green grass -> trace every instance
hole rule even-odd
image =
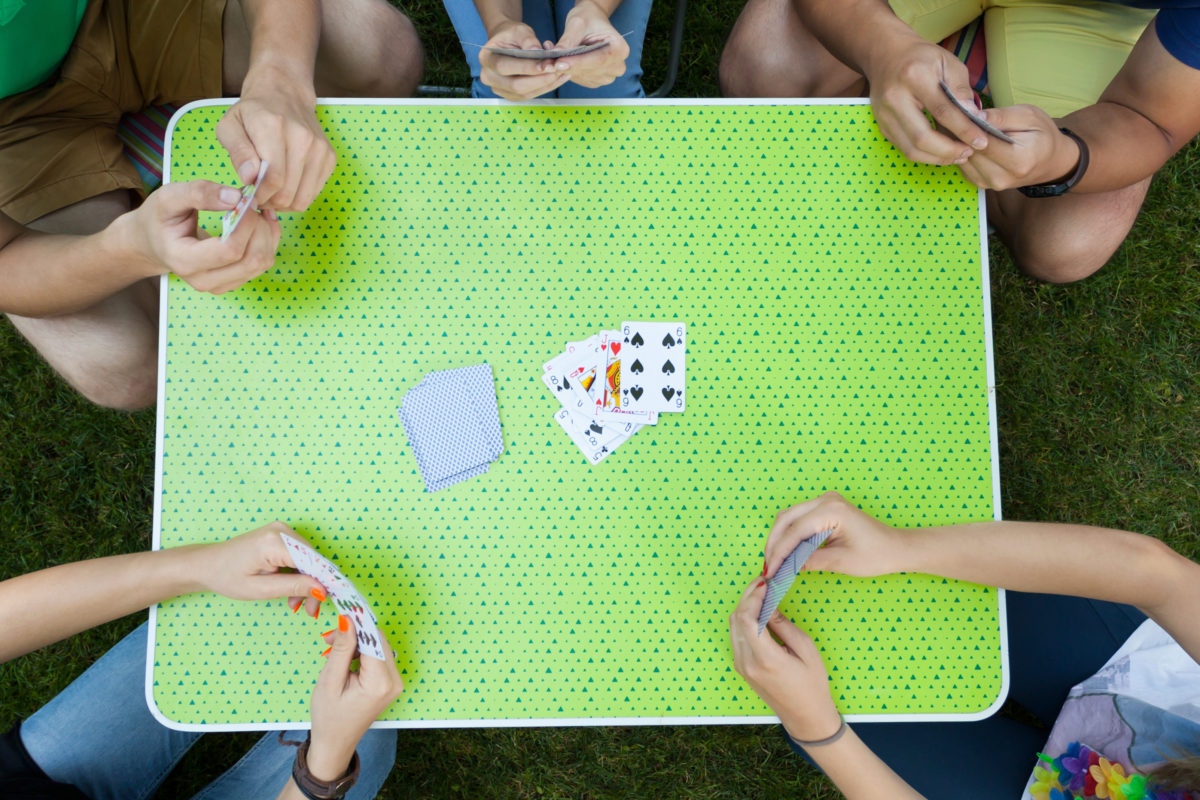
[[[1128,240],[1102,272],[1081,284],[1059,287],[1036,284],[1019,275],[999,246],[992,247],[992,282],[1003,509],[1007,518],[1066,520],[1139,530],[1159,537],[1193,558],[1200,558],[1200,208],[1200,146],[1193,144],[1163,170],[1152,189],[1144,212]],[[644,798],[836,797],[826,781],[789,752],[774,727],[686,727],[401,731],[397,765],[382,795],[388,798]],[[0,563],[3,578],[69,560],[142,549],[149,545],[153,462],[153,413],[129,415],[92,408],[59,382],[5,321],[0,323]],[[138,621],[130,617],[0,667],[0,726],[37,709]],[[692,3],[675,97],[717,96],[716,69],[721,46],[740,8],[738,0]],[[427,43],[428,83],[466,85],[460,50],[438,2],[404,3]],[[238,756],[253,738],[247,734],[207,737],[160,793],[161,797],[185,796]],[[650,88],[663,80],[672,3],[656,3],[645,61]],[[1096,565],[1098,577],[1119,565]]]

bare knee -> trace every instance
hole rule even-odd
[[[138,411],[155,406],[157,396],[157,380],[156,369],[152,367],[132,373],[127,372],[119,376],[109,375],[64,376],[77,391],[92,403],[110,409],[126,411]]]
[[[319,94],[326,96],[403,97],[415,95],[424,72],[424,51],[415,28],[410,19],[384,0],[358,0],[354,2],[323,3],[324,31],[318,58],[316,81]]]

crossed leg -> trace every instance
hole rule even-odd
[[[1067,283],[1087,277],[1104,266],[1128,234],[1138,214],[1149,185],[1149,179],[1117,191],[1039,199],[1027,198],[1015,191],[987,193],[989,219],[1020,269],[1035,279],[1056,283]],[[866,95],[866,79],[834,57],[806,27],[791,0],[749,0],[738,19],[722,52],[719,75],[723,94],[736,97],[856,97]]]

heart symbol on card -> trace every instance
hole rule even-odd
[[[644,371],[644,367],[641,361],[636,359],[630,367],[631,374],[640,374]]]
[[[635,333],[630,343],[635,347],[639,347],[645,344],[643,337],[639,333]]]
[[[668,332],[662,341],[663,346],[669,348],[673,347],[676,343],[676,340]]]
[[[675,372],[675,368],[673,364],[669,359],[662,365],[662,372],[665,374],[672,374]]]
[[[666,387],[662,389],[662,393],[665,399],[669,401],[675,394],[676,390],[671,387]]]
[[[640,400],[644,392],[643,388],[639,386],[631,387],[630,393],[631,392],[635,400]]]
[[[611,351],[614,356],[619,354],[619,353],[623,345],[619,342],[611,342],[610,345]]]

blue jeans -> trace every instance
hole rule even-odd
[[[612,25],[626,40],[630,48],[626,72],[611,84],[593,89],[570,83],[564,84],[557,91],[544,96],[565,99],[637,98],[646,96],[640,81],[642,77],[641,56],[652,0],[624,0],[610,18]],[[472,78],[472,96],[478,98],[497,98],[496,94],[480,81],[479,51],[488,38],[485,28],[472,0],[442,0],[462,45]],[[540,41],[559,41],[567,14],[574,6],[572,0],[523,0],[523,21],[535,31]]]
[[[31,757],[52,780],[73,785],[94,800],[143,800],[150,797],[201,734],[176,731],[164,727],[149,712],[145,692],[147,625],[142,625],[111,649],[50,702],[21,724],[21,740]],[[240,761],[195,796],[199,799],[273,800],[287,782],[295,756],[295,747],[278,744],[276,732],[265,734]],[[370,729],[357,746],[361,767],[360,777],[346,798],[368,800],[375,797],[395,762],[396,730]],[[304,731],[292,731],[292,740],[304,740]]]
[[[978,800],[1009,800],[1019,796],[1037,761],[1036,754],[1048,740],[1049,732],[1071,688],[1097,672],[1147,617],[1131,606],[1067,596],[1006,592],[1011,687],[1008,697],[1031,714],[1040,726],[997,715],[978,722],[912,723],[854,723],[855,733],[887,764],[929,800],[969,796]],[[805,752],[793,744],[793,749],[807,759]]]

